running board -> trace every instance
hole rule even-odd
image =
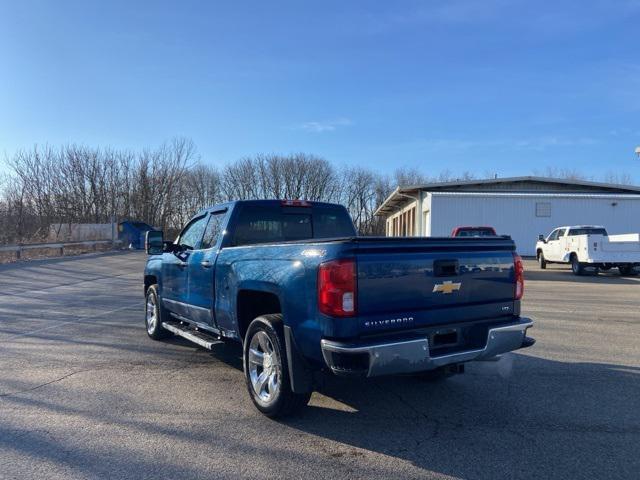
[[[167,330],[188,340],[204,348],[211,350],[213,346],[224,342],[218,338],[200,331],[187,328],[183,325],[179,325],[166,322],[162,322],[162,327]]]

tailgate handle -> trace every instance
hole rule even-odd
[[[457,259],[449,260],[444,259],[442,260],[435,260],[433,265],[434,267],[434,276],[439,277],[454,276],[459,274],[459,264]]]

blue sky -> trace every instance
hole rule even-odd
[[[174,136],[192,137],[204,162],[219,164],[257,153],[286,153],[302,151],[323,156],[337,164],[361,165],[388,172],[401,165],[418,167],[433,175],[444,169],[505,176],[527,174],[550,167],[579,170],[598,179],[608,171],[631,174],[640,184],[640,162],[632,152],[640,142],[640,0],[521,1],[515,0],[261,2],[27,1],[0,0],[0,154],[12,155],[17,149],[39,144],[77,143],[128,148],[155,146]]]

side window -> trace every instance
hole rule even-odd
[[[206,226],[207,216],[196,219],[186,226],[181,234],[179,240],[179,245],[187,249],[198,249]]]
[[[558,232],[558,238],[560,238],[564,237],[567,232],[567,229],[559,229]]]
[[[225,216],[225,212],[217,212],[210,215],[209,220],[205,229],[201,247],[203,249],[207,249],[215,246],[217,242],[218,238],[221,233],[222,222]]]
[[[557,229],[550,234],[547,240],[548,241],[554,241],[558,239],[558,236],[560,231],[561,230]]]

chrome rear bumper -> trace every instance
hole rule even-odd
[[[499,354],[530,346],[536,341],[526,336],[527,329],[533,326],[533,321],[527,318],[520,318],[518,322],[489,328],[485,348],[457,352],[439,356],[431,356],[428,339],[424,337],[400,341],[366,344],[350,344],[325,339],[321,340],[322,353],[326,364],[335,374],[342,375],[362,374],[369,377],[402,373],[410,373],[430,370],[447,365],[494,357]]]

